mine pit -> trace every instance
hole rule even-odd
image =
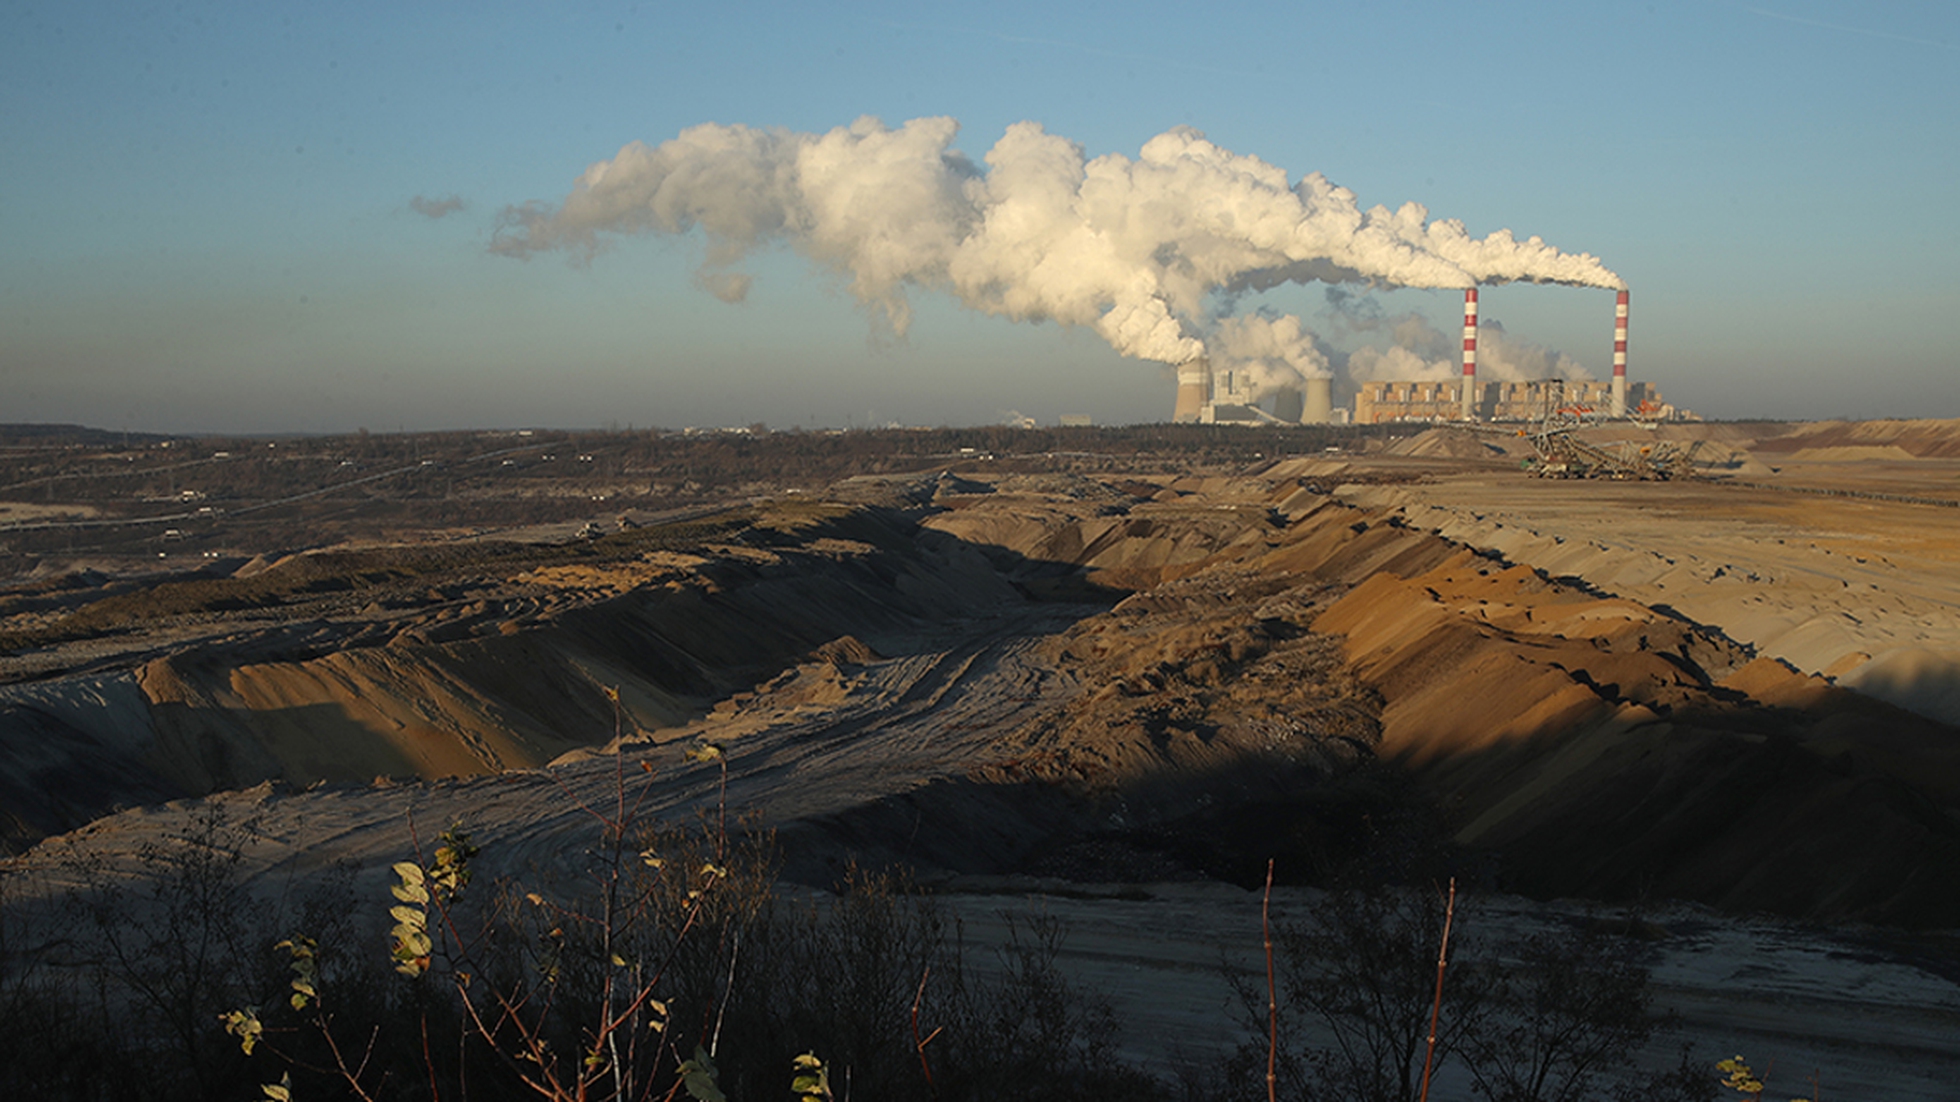
[[[1268,861],[1280,908],[1310,914],[1327,891],[1368,880],[1423,884],[1453,875],[1479,894],[1484,936],[1554,927],[1591,908],[1652,923],[1657,1005],[1681,1012],[1688,1040],[1827,1063],[1841,1093],[1930,1098],[1960,1070],[1960,1055],[1925,1030],[1960,1027],[1951,931],[1960,927],[1960,513],[1910,501],[1787,495],[1709,478],[1602,486],[1527,478],[1495,457],[1456,457],[1436,430],[1326,454],[1318,442],[1201,459],[1128,451],[1096,469],[995,444],[968,463],[838,478],[836,490],[693,503],[577,538],[584,516],[538,513],[500,535],[399,537],[366,530],[305,547],[284,543],[300,519],[257,513],[266,528],[188,537],[238,543],[220,567],[159,570],[121,546],[70,556],[53,547],[10,551],[17,574],[0,594],[0,812],[9,923],[49,922],[80,867],[135,878],[146,846],[184,832],[203,808],[227,807],[256,831],[241,873],[262,894],[342,862],[369,895],[429,824],[468,823],[484,875],[562,879],[562,860],[591,846],[590,814],[625,783],[643,815],[674,824],[735,808],[743,831],[774,833],[785,884],[822,895],[850,868],[905,868],[983,941],[1002,936],[1001,911],[1065,917],[1064,965],[1112,990],[1125,1052],[1162,1074],[1173,1070],[1148,1039],[1173,1031],[1214,1059],[1236,1042],[1217,959],[1249,960]],[[1725,443],[1738,454],[1777,455],[1792,489],[1900,487],[1904,466],[1956,473],[1923,429],[1853,451],[1813,425]],[[1672,1041],[1656,1040],[1639,1059],[1664,1065]]]

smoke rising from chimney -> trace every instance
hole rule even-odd
[[[917,118],[895,129],[869,116],[823,134],[712,124],[698,125],[655,147],[636,141],[586,170],[557,206],[534,202],[504,210],[490,250],[513,258],[557,250],[586,261],[620,236],[701,232],[710,246],[696,283],[725,301],[741,301],[751,278],[736,269],[752,251],[781,242],[842,277],[859,302],[900,337],[910,324],[910,291],[948,293],[968,307],[1015,321],[1050,321],[1093,329],[1122,355],[1177,364],[1210,354],[1216,363],[1239,364],[1264,387],[1328,374],[1328,360],[1293,316],[1221,317],[1216,307],[1238,293],[1314,281],[1396,287],[1457,288],[1518,280],[1619,288],[1624,283],[1590,255],[1561,252],[1533,236],[1520,243],[1507,229],[1478,239],[1455,220],[1432,220],[1420,204],[1361,210],[1350,192],[1315,172],[1291,184],[1284,169],[1216,146],[1194,129],[1178,127],[1147,141],[1136,160],[1114,153],[1088,160],[1081,146],[1028,121],[1012,125],[978,165],[952,147],[959,125],[951,118]]]
[[[1346,356],[1345,373],[1352,382],[1379,381],[1418,381],[1449,382],[1456,379],[1461,369],[1453,336],[1436,328],[1420,315],[1411,313],[1387,317],[1371,317],[1359,311],[1344,317],[1344,326],[1355,331],[1384,330],[1391,334],[1391,343],[1384,349],[1365,344]],[[1508,334],[1501,322],[1486,315],[1479,321],[1478,378],[1483,381],[1511,382],[1555,378],[1582,380],[1591,378],[1590,372],[1569,354]],[[1349,307],[1335,299],[1337,311]]]

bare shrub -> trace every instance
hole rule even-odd
[[[598,842],[574,862],[578,883],[548,895],[518,882],[471,886],[475,847],[459,827],[393,869],[392,996],[344,971],[355,954],[314,936],[291,936],[277,946],[290,971],[288,998],[269,993],[226,1013],[223,1024],[239,1047],[279,1061],[258,1065],[267,1089],[391,1098],[410,1088],[445,1097],[645,1098],[779,1097],[793,1067],[810,1076],[809,1054],[840,1097],[894,1099],[1088,1099],[1126,1097],[1153,1084],[1113,1058],[1114,1019],[1105,1001],[1066,982],[1055,963],[1064,932],[1051,920],[1017,924],[996,970],[975,970],[936,903],[899,874],[852,869],[832,894],[787,895],[775,882],[779,860],[770,834],[729,830],[717,812],[686,828],[641,823],[622,767],[617,802],[594,809]],[[719,751],[702,745],[695,760],[719,763]],[[368,978],[389,957],[369,951]]]
[[[1367,1102],[1414,1102],[1420,1086],[1426,1036],[1435,995],[1435,959],[1443,922],[1443,900],[1430,890],[1378,887],[1329,893],[1309,921],[1282,924],[1275,930],[1283,1016],[1312,1015],[1332,1035],[1332,1045],[1282,1060],[1281,1075],[1294,1083],[1296,1096],[1306,1094],[1305,1074],[1311,1071],[1317,1095]],[[1484,1002],[1480,985],[1467,975],[1466,961],[1457,960],[1446,987],[1434,1058],[1439,1068],[1451,1058],[1464,1034],[1480,1021]]]
[[[1627,1067],[1634,1053],[1665,1023],[1650,1014],[1649,976],[1629,938],[1611,932],[1605,924],[1588,919],[1576,928],[1527,935],[1521,941],[1506,944],[1507,968],[1486,977],[1491,1012],[1463,1039],[1463,1052],[1479,1095],[1494,1102],[1573,1102],[1595,1096],[1603,1077]]]
[[[132,880],[113,875],[101,862],[73,866],[83,883],[68,899],[77,962],[92,986],[101,1023],[116,1032],[117,1047],[141,1056],[154,1078],[150,1096],[167,1097],[177,1088],[186,1097],[214,1097],[250,1086],[242,1059],[212,1026],[220,1013],[250,996],[266,974],[267,909],[246,890],[239,867],[256,828],[250,820],[234,821],[221,802],[202,805],[182,833],[145,844],[136,852],[139,876]]]
[[[1457,1063],[1477,1095],[1495,1102],[1574,1102],[1620,1088],[1627,1098],[1700,1100],[1709,1077],[1683,1057],[1679,1067],[1657,1075],[1635,1072],[1632,1059],[1657,1031],[1672,1028],[1672,1017],[1654,1015],[1642,948],[1629,933],[1641,927],[1636,919],[1611,924],[1588,916],[1562,928],[1502,941],[1477,928],[1477,911],[1458,900],[1459,935],[1452,939],[1437,1031],[1436,1067]],[[1304,918],[1274,928],[1281,1030],[1275,1063],[1280,1097],[1387,1102],[1413,1102],[1418,1097],[1435,986],[1444,901],[1428,889],[1378,887],[1331,892]],[[1252,1041],[1241,1046],[1224,1070],[1230,1098],[1264,1098],[1267,1054],[1265,976],[1229,971]]]

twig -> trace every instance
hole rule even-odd
[[[1268,1014],[1269,1040],[1266,1079],[1268,1102],[1276,1102],[1277,1008],[1273,950],[1269,919],[1270,902],[1274,873],[1274,859],[1269,858],[1262,903],[1262,930],[1268,986]]]
[[[312,1063],[267,1042],[261,1043],[292,1067],[321,1074],[336,1074],[343,1080],[356,1097],[366,1102],[374,1102],[373,1097],[360,1081],[371,1059],[375,1042],[380,1032],[379,1026],[371,1033],[359,1067],[350,1068],[324,1014],[315,1014],[313,1025],[323,1038],[334,1061],[333,1067]]]
[[[423,1062],[429,1078],[431,1098],[440,1102],[441,1093],[437,1078],[430,1047],[427,1015],[425,1011],[420,1016],[420,1031]]]
[[[719,771],[717,807],[717,857],[719,861],[726,862],[728,845],[727,836],[727,793],[728,767],[725,753],[715,755]]]
[[[934,1099],[938,1097],[936,1087],[930,1067],[925,1054],[925,1045],[938,1035],[940,1029],[936,1027],[930,1035],[921,1040],[919,1033],[919,1019],[924,990],[931,971],[930,964],[923,969],[911,1008],[911,1031],[915,1047],[930,1094]]]
[[[732,991],[740,947],[740,929],[733,934],[727,979],[716,1015],[715,1023],[709,1046],[710,1057],[718,1057],[718,1045],[727,1006],[732,997]]]
[[[1437,1041],[1437,1033],[1448,947],[1453,917],[1456,890],[1455,877],[1449,880],[1444,924],[1439,947],[1435,993],[1427,1040],[1427,1049],[1418,1102],[1427,1102],[1430,1081]]]

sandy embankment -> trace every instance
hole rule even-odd
[[[815,533],[806,540],[765,527],[759,534],[786,544],[779,551],[735,544],[693,556],[658,550],[620,562],[595,562],[571,545],[572,562],[512,569],[485,579],[472,567],[455,579],[423,578],[375,595],[321,607],[302,599],[234,618],[201,611],[174,618],[142,615],[111,632],[9,658],[36,673],[67,660],[115,671],[0,685],[0,837],[13,849],[121,807],[277,780],[297,785],[461,776],[536,768],[583,748],[606,746],[621,733],[678,729],[720,700],[845,633],[877,638],[1018,597],[978,553],[954,545],[889,552],[867,541]],[[861,519],[856,534],[893,542],[875,521]],[[233,590],[201,582],[223,608]],[[280,570],[247,575],[258,586]]]
[[[1212,517],[1236,508],[1245,527],[1206,557],[1159,570],[1155,588],[1070,631],[1071,653],[1138,657],[1087,661],[1083,676],[1120,691],[1087,699],[1046,729],[1002,739],[1027,774],[1097,790],[1089,776],[1193,775],[1211,747],[1293,746],[1285,726],[1247,716],[1235,696],[1205,688],[1234,647],[1256,652],[1270,643],[1164,617],[1148,620],[1150,635],[1121,625],[1131,607],[1218,607],[1221,617],[1263,623],[1259,602],[1290,586],[1288,619],[1344,640],[1348,673],[1380,694],[1378,754],[1413,767],[1460,825],[1458,841],[1503,855],[1506,881],[1536,893],[1626,897],[1648,891],[1739,908],[1941,925],[1959,915],[1960,850],[1944,809],[1960,805],[1960,745],[1951,730],[1753,653],[1734,640],[1735,622],[1708,627],[1672,596],[1695,589],[1695,564],[1622,545],[1636,522],[1663,539],[1723,549],[1719,534],[1697,535],[1698,519],[1658,514],[1655,495],[1680,488],[1545,482],[1489,476],[1478,492],[1598,524],[1601,497],[1621,498],[1617,543],[1576,541],[1422,505],[1422,495],[1464,490],[1450,482],[1342,489],[1345,506],[1297,487],[1292,465],[1208,494]],[[1097,541],[1067,536],[1051,519],[1014,528],[995,516],[988,538],[1077,553],[1095,567]],[[1786,614],[1820,621],[1844,586],[1761,588],[1739,602],[1775,600]],[[1429,517],[1476,534],[1520,535],[1501,562],[1427,529]],[[1265,501],[1269,519],[1248,523],[1251,503]],[[1264,667],[1256,662],[1236,668],[1242,682]]]
[[[1717,484],[1673,483],[1566,483],[1469,475],[1401,485],[1343,487],[1341,497],[1363,507],[1396,510],[1411,524],[1560,577],[1579,578],[1603,591],[1678,613],[1792,665],[1948,723],[1960,723],[1960,510],[1916,504],[1804,495]]]
[[[1539,483],[1510,472],[1315,493],[1339,469],[1318,458],[1290,461],[1255,478],[1125,478],[1124,487],[1067,477],[925,478],[892,491],[941,506],[920,525],[891,513],[834,511],[814,529],[764,529],[684,558],[535,562],[486,584],[421,580],[346,612],[346,640],[334,647],[313,627],[277,647],[255,635],[142,656],[133,683],[147,717],[119,803],[271,779],[366,783],[378,774],[436,776],[530,768],[608,745],[617,730],[607,691],[616,687],[634,727],[738,741],[754,769],[799,783],[744,782],[743,806],[805,831],[824,861],[847,851],[968,871],[1011,868],[1102,824],[1288,845],[1306,860],[1341,860],[1347,809],[1317,807],[1298,790],[1360,752],[1410,766],[1456,820],[1459,841],[1502,854],[1507,882],[1527,892],[1606,895],[1656,890],[1724,906],[1927,924],[1960,910],[1944,887],[1960,856],[1938,819],[1960,794],[1960,752],[1936,728],[1745,654],[1731,642],[1748,624],[1713,614],[1766,605],[1819,621],[1836,590],[1727,578],[1770,568],[1745,554],[1706,561],[1642,550],[1640,540],[1730,551],[1680,500],[1731,501],[1734,488]],[[66,737],[77,776],[114,756],[25,701],[12,710],[43,749]],[[29,793],[60,771],[25,759],[3,783]],[[1135,591],[1113,609],[1027,600],[1095,598],[1097,583]],[[1901,601],[1931,600],[1868,561]],[[1219,809],[1255,808],[1271,823],[1218,821]],[[1497,505],[1462,513],[1450,497],[1474,490]],[[1881,844],[1882,859],[1846,850],[1846,837]],[[847,635],[863,648],[857,659],[823,650]],[[1722,591],[1701,617],[1686,603],[1710,588]],[[964,823],[991,816],[984,846]],[[1510,566],[1465,547],[1505,547]],[[7,807],[56,814],[25,795]],[[1411,460],[1382,467],[1406,480]]]

